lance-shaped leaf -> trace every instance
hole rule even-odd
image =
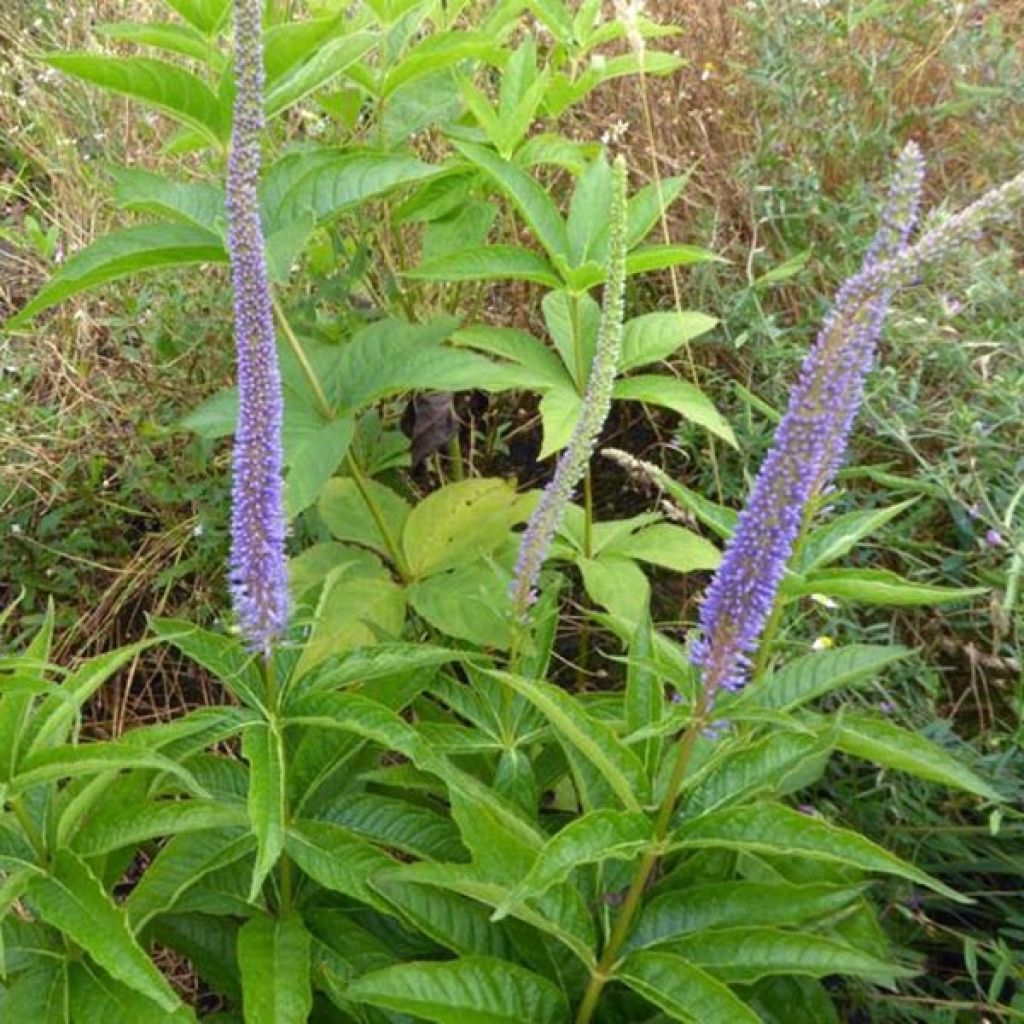
[[[836,745],[840,750],[873,763],[971,793],[991,801],[999,801],[1003,798],[984,780],[954,756],[918,733],[905,729],[877,716],[849,714],[843,716],[837,727]]]
[[[54,53],[45,58],[47,63],[59,70],[155,107],[203,134],[211,141],[218,143],[226,136],[226,129],[217,97],[201,79],[177,65],[149,57],[111,57],[86,53]]]
[[[684,935],[741,925],[797,925],[834,915],[852,905],[864,892],[864,886],[846,886],[823,883],[802,884],[772,883],[736,880],[727,882],[704,884],[666,892],[656,897],[645,906],[626,942],[625,950],[641,949],[661,944]]]
[[[466,1024],[470,1021],[492,1024],[564,1024],[570,1013],[564,995],[550,981],[512,962],[477,955],[443,963],[408,963],[386,968],[362,976],[347,989],[347,998],[441,1024]]]
[[[60,931],[89,954],[91,958],[112,976],[152,1000],[165,1010],[174,1012],[180,1005],[180,1000],[132,936],[123,912],[116,907],[86,863],[71,851],[65,849],[57,852],[53,859],[51,873],[33,880],[27,894],[32,906],[41,918]]]
[[[671,1019],[693,1024],[760,1024],[760,1018],[723,983],[697,966],[675,954],[662,952],[640,952],[628,957],[615,972],[615,978],[627,985],[664,1011]]]
[[[578,750],[601,774],[627,810],[638,812],[649,797],[649,783],[640,760],[615,734],[610,727],[588,714],[582,706],[562,689],[542,680],[530,680],[507,672],[489,671],[490,675],[523,696],[541,712],[563,740]]]
[[[573,821],[546,842],[526,876],[495,911],[492,919],[500,920],[518,903],[541,894],[554,885],[564,881],[580,866],[609,859],[630,860],[648,847],[653,840],[651,823],[644,815],[601,808]]]
[[[882,960],[833,939],[804,932],[789,932],[769,927],[740,927],[704,932],[676,940],[667,948],[729,983],[752,983],[764,977],[779,974],[793,974],[820,978],[832,975],[862,976],[883,985],[892,985],[895,979],[912,976],[916,972],[889,960]]]
[[[297,66],[274,82],[265,98],[265,111],[268,118],[277,115],[315,90],[325,85],[355,63],[376,41],[375,36],[365,31],[327,41],[311,59]]]
[[[727,808],[707,814],[684,824],[673,836],[673,847],[679,849],[718,848],[786,856],[797,856],[856,867],[861,870],[898,876],[928,888],[957,902],[966,903],[970,901],[936,879],[855,832],[837,827],[778,804],[765,803],[745,807]]]
[[[170,835],[176,836],[213,829],[243,827],[248,824],[247,810],[241,805],[218,800],[168,800],[142,806],[112,806],[92,815],[73,839],[74,849],[85,856],[96,856],[149,840]]]
[[[5,325],[7,329],[21,327],[38,313],[94,286],[145,270],[212,262],[226,262],[227,254],[220,237],[212,233],[186,224],[161,224],[132,227],[114,232],[98,240],[63,263],[47,284]]]
[[[297,912],[278,918],[260,915],[253,918],[242,927],[238,936],[238,961],[241,974],[244,1011],[246,1024],[306,1024],[313,1006],[310,972],[312,939]]]
[[[719,705],[720,710],[750,706],[782,710],[789,710],[842,688],[867,684],[886,667],[909,656],[911,652],[908,648],[894,645],[850,645],[835,650],[816,652],[794,659],[777,671],[761,677],[737,696],[723,696]]]
[[[259,723],[246,730],[243,736],[242,753],[249,766],[249,783],[248,808],[251,830],[257,841],[257,855],[250,892],[250,900],[255,900],[263,883],[277,862],[285,843],[286,797],[285,760],[282,738],[275,723]]]

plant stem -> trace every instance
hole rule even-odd
[[[359,492],[371,515],[388,551],[389,556],[396,570],[405,582],[412,577],[399,542],[392,532],[380,508],[369,489],[367,480],[350,450],[346,455],[346,465]]]
[[[661,846],[668,832],[673,813],[676,808],[682,784],[691,760],[696,741],[704,727],[709,709],[709,699],[707,693],[701,693],[695,717],[679,740],[673,769],[655,823],[651,847],[644,853],[598,964],[594,970],[575,1018],[575,1024],[589,1024],[597,1005],[604,987],[610,979],[622,946],[628,935],[652,874],[662,854]]]
[[[331,421],[334,417],[334,411],[310,362],[297,336],[291,326],[276,296],[272,296],[272,305],[279,324],[300,367],[311,389],[322,414],[326,420]]]

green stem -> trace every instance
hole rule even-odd
[[[291,326],[276,296],[272,296],[273,309],[283,333],[311,389],[323,416],[329,421],[334,419],[334,410],[329,401],[301,343]]]
[[[275,668],[272,658],[268,656],[262,659],[261,668],[264,681],[265,695],[269,724],[272,729],[277,728],[277,721],[285,688],[278,686]],[[279,889],[279,912],[284,915],[290,911],[293,901],[292,867],[290,857],[282,851],[278,863]],[[284,817],[288,818],[288,809],[286,805]]]
[[[368,487],[367,480],[350,450],[346,456],[346,465],[359,492],[370,513],[387,549],[391,560],[403,581],[410,581],[411,574],[400,545]]]
[[[670,827],[672,816],[677,807],[680,791],[698,738],[705,725],[709,707],[708,695],[702,693],[696,715],[679,741],[674,765],[654,827],[652,846],[643,855],[599,962],[594,970],[575,1018],[575,1024],[589,1024],[598,1004],[603,988],[611,977],[623,945],[628,935],[648,884],[662,854],[661,847]]]

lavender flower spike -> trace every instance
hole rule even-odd
[[[232,271],[239,406],[235,439],[231,532],[230,581],[234,607],[244,635],[253,649],[267,653],[288,622],[288,600],[282,474],[282,394],[258,197],[263,126],[263,87],[262,0],[234,0],[234,27],[236,58],[236,94],[227,183],[230,258]]]
[[[809,501],[839,461],[862,395],[863,381],[872,360],[892,290],[876,277],[877,258],[896,255],[905,244],[916,214],[922,174],[917,147],[908,147],[901,156],[882,226],[860,271],[839,290],[836,303],[805,360],[788,406],[702,606],[699,617],[702,634],[693,649],[693,662],[703,669],[703,684],[709,700],[719,688],[736,689],[745,683],[750,658],[769,615]]]
[[[865,269],[895,257],[905,249],[917,218],[924,176],[924,162],[919,148],[911,141],[901,152],[881,217],[881,225],[867,252],[863,265]],[[837,409],[828,426],[822,463],[812,494],[820,492],[836,473],[843,459],[856,414],[862,402],[865,378],[874,360],[877,342],[894,289],[885,289],[879,295],[874,309],[879,322],[858,333],[859,344],[849,355],[850,383],[844,390],[842,407]],[[843,306],[844,298],[841,292],[835,305]]]
[[[527,610],[536,598],[535,588],[543,563],[568,503],[583,476],[610,409],[623,338],[627,203],[627,170],[625,160],[620,156],[614,161],[612,199],[609,214],[608,263],[602,313],[594,357],[582,402],[582,410],[567,446],[559,457],[553,477],[545,489],[522,535],[514,577],[510,590],[515,612],[520,619],[525,619]]]

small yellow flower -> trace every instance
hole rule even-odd
[[[830,637],[824,636],[820,636],[811,644],[811,649],[815,651],[822,651],[832,649],[834,646],[834,642]]]

